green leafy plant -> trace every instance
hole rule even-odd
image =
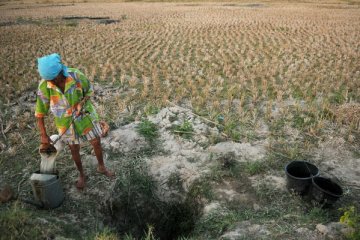
[[[118,235],[112,230],[106,227],[107,228],[104,228],[101,232],[97,233],[94,239],[95,240],[115,240],[119,239]]]
[[[151,104],[147,104],[144,108],[144,112],[146,116],[147,116],[159,113],[160,109],[159,111],[159,107],[156,106]]]
[[[185,120],[182,124],[178,125],[174,125],[173,128],[173,132],[178,134],[183,137],[188,139],[191,138],[192,135],[194,130],[191,122],[187,120]]]
[[[253,162],[247,162],[245,165],[245,170],[248,174],[253,175],[255,175],[264,172],[265,168],[264,163],[263,161],[255,161]]]
[[[203,217],[198,223],[195,229],[195,233],[202,236],[206,236],[207,239],[216,239],[227,230],[231,228],[235,223],[241,219],[235,211],[231,211],[227,209],[221,209],[216,211],[215,211]]]
[[[150,121],[146,119],[145,118],[137,127],[137,129],[138,133],[145,137],[148,141],[152,142],[154,139],[158,137],[158,129],[156,125]]]
[[[315,114],[309,111],[294,111],[293,116],[293,121],[292,126],[296,128],[304,130],[304,129],[308,128],[315,123],[317,119],[316,118]]]
[[[312,207],[307,214],[302,217],[302,218],[304,222],[313,223],[320,223],[318,222],[324,223],[328,220],[330,216],[328,211],[325,210],[320,207]]]
[[[351,231],[348,235],[349,239],[353,240],[360,239],[360,215],[355,207],[356,206],[352,206],[345,208],[341,208],[340,210],[344,211],[343,215],[340,218],[340,222],[345,224],[354,229],[354,231]]]
[[[340,89],[334,90],[334,92],[330,95],[330,99],[329,97],[331,103],[337,104],[341,104],[345,102],[346,100],[346,88],[343,86],[339,88]]]

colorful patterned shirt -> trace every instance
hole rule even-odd
[[[91,96],[94,92],[91,84],[84,74],[77,69],[73,68],[68,68],[69,75],[65,81],[64,93],[51,81],[41,80],[38,87],[35,114],[36,117],[43,117],[48,113],[49,109],[53,114],[55,118],[55,123],[60,135],[64,134],[63,137],[68,139],[75,140],[77,136],[83,136],[93,129],[93,122],[98,120],[99,118],[92,103],[88,100],[83,107],[83,112],[89,113],[76,118],[75,117],[76,107],[85,96]],[[75,119],[73,125],[71,123],[74,117]]]

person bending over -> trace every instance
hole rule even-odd
[[[76,183],[77,189],[83,189],[85,186],[85,176],[81,161],[80,152],[80,141],[85,140],[89,141],[93,147],[98,163],[97,171],[109,177],[114,176],[114,173],[110,171],[105,167],[103,159],[103,153],[100,139],[102,132],[99,122],[99,117],[94,107],[89,99],[94,93],[91,83],[82,72],[74,68],[69,68],[63,65],[59,54],[56,53],[38,58],[38,71],[42,79],[38,85],[37,98],[35,110],[35,115],[40,132],[41,142],[42,146],[50,147],[51,141],[47,133],[44,122],[44,118],[50,110],[54,116],[56,126],[63,142],[69,145],[71,151],[72,157],[79,172],[79,177]]]

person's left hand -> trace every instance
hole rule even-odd
[[[88,95],[87,97],[86,95],[76,106],[76,117],[77,117],[82,114],[81,112],[84,105],[89,99]]]
[[[77,117],[81,115],[81,112],[83,104],[82,102],[79,102],[76,107],[76,115]]]

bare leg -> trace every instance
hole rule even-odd
[[[85,186],[85,176],[82,165],[81,161],[80,152],[80,146],[79,144],[75,144],[73,145],[69,145],[71,151],[72,157],[74,161],[79,172],[79,176],[76,186],[79,189],[83,189]]]
[[[100,138],[97,138],[90,140],[91,145],[92,144],[96,157],[98,161],[98,166],[97,170],[98,172],[103,174],[109,177],[115,176],[114,175],[114,173],[106,169],[105,165],[104,164],[103,157],[103,153],[101,145],[101,141]]]

